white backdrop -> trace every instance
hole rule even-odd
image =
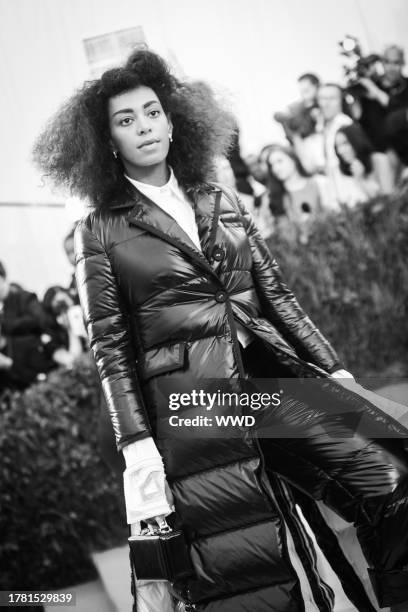
[[[0,150],[0,202],[42,202],[63,201],[62,197],[38,186],[42,182],[29,163],[30,148],[44,121],[58,106],[88,75],[82,39],[88,37],[138,25],[143,27],[149,46],[168,57],[173,56],[188,76],[208,80],[228,95],[242,127],[242,146],[245,153],[258,150],[263,144],[280,137],[280,130],[271,120],[272,113],[297,97],[296,77],[304,71],[316,71],[323,79],[340,80],[341,64],[336,43],[347,33],[359,36],[366,52],[380,50],[389,42],[405,45],[408,28],[408,0],[150,0],[146,3],[139,0],[0,0],[0,79],[1,87],[0,108],[2,143]],[[39,291],[67,276],[68,269],[63,258],[50,252],[51,245],[62,238],[58,211],[48,210],[49,223],[44,223],[44,216],[35,224],[24,220],[26,214],[35,215],[35,209],[14,215],[11,210],[0,208],[0,259],[4,259],[15,279]],[[31,254],[23,267],[15,252],[18,246]],[[16,239],[5,239],[5,232],[16,231]]]

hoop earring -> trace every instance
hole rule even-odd
[[[173,141],[172,133],[169,133],[169,140],[171,144]]]
[[[115,157],[116,160],[118,157],[118,152],[114,150],[113,152],[113,156]]]

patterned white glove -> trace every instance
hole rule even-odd
[[[147,438],[135,442],[123,448],[123,454],[127,465],[123,475],[126,510],[128,524],[138,523],[143,520],[159,517],[164,517],[173,512],[174,508],[166,496],[166,479],[162,459],[152,438]]]

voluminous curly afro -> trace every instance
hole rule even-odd
[[[110,142],[108,103],[110,98],[140,86],[147,86],[154,90],[159,99],[166,114],[170,114],[173,125],[173,139],[167,159],[181,185],[187,190],[197,188],[212,177],[214,158],[227,152],[233,136],[235,125],[232,115],[219,104],[210,88],[181,82],[172,75],[167,65],[161,57],[151,51],[143,49],[132,52],[125,66],[112,69],[104,73],[100,79],[89,81],[66,102],[49,121],[35,143],[33,153],[35,163],[49,181],[59,187],[66,187],[71,194],[87,199],[94,207],[108,207],[119,195],[127,184],[123,175],[124,169],[120,160],[113,157]]]

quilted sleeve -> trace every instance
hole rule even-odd
[[[330,373],[344,367],[340,362],[336,353],[330,344],[302,309],[294,295],[283,280],[278,264],[271,254],[252,217],[234,192],[235,202],[239,209],[244,221],[249,239],[253,262],[252,272],[256,288],[263,310],[264,314],[293,346],[301,358],[317,365],[321,368]]]
[[[151,436],[149,423],[136,373],[136,363],[126,314],[121,302],[116,282],[106,250],[85,219],[78,224],[75,234],[76,274],[79,295],[91,348],[94,355],[115,434],[118,451],[133,441]]]

